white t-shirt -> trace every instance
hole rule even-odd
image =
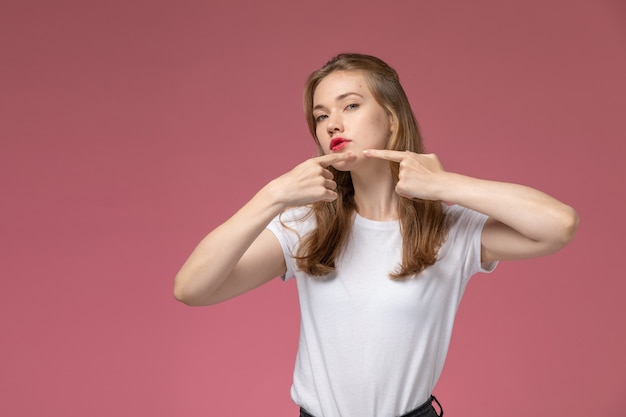
[[[277,237],[284,251],[287,271],[283,279],[296,278],[301,310],[300,336],[291,395],[294,402],[316,417],[374,417],[402,415],[427,401],[442,371],[451,336],[455,314],[470,276],[477,272],[491,272],[497,264],[481,265],[481,231],[487,216],[459,206],[445,206],[450,227],[436,263],[417,276],[403,281],[392,281],[388,275],[401,263],[402,241],[398,221],[382,222],[369,220],[356,214],[350,238],[345,249],[336,263],[336,270],[327,277],[312,277],[297,269],[292,255],[296,254],[300,236],[304,236],[315,227],[314,215],[304,218],[310,209],[302,207],[288,210],[273,220],[268,227]]]

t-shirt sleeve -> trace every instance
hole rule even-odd
[[[311,222],[310,210],[306,208],[293,208],[285,211],[274,218],[267,227],[277,238],[282,248],[286,266],[286,273],[280,277],[285,281],[295,276],[296,267],[294,257],[298,247],[301,237],[310,228]]]
[[[481,241],[482,231],[488,216],[470,209],[456,205],[448,208],[447,213],[450,223],[448,238],[458,256],[464,260],[463,266],[464,270],[464,275],[468,278],[472,275],[478,272],[483,272],[488,273],[493,271],[497,265],[497,261],[485,263],[481,262],[481,252],[482,246]]]

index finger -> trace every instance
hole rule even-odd
[[[368,149],[363,151],[364,155],[368,157],[373,157],[387,160],[396,162],[400,162],[406,157],[406,152],[402,151],[390,150]]]
[[[356,156],[350,152],[345,153],[337,153],[327,154],[316,158],[319,163],[320,163],[322,167],[326,168],[331,165],[337,162],[355,158]]]

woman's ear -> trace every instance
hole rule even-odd
[[[398,122],[397,118],[394,114],[389,108],[385,108],[389,119],[389,132],[388,130],[386,149],[394,149],[395,143],[394,143],[397,139],[395,135],[398,129]]]

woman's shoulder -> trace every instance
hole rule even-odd
[[[297,207],[291,207],[284,210],[277,216],[275,218],[272,223],[277,227],[293,231],[304,232],[308,232],[314,228],[316,224],[316,219],[313,210],[311,206],[299,206]]]
[[[450,233],[454,234],[455,232],[466,231],[482,227],[482,224],[487,220],[488,216],[477,211],[458,205],[454,204],[444,206],[444,210],[447,224]]]
[[[281,222],[286,223],[296,223],[311,220],[309,219],[314,219],[313,211],[311,205],[303,206],[290,207],[282,211],[277,217]]]
[[[476,211],[462,206],[457,204],[452,204],[450,205],[444,204],[444,211],[446,218],[453,222],[457,222],[465,218],[480,217],[486,217],[485,215]]]
[[[312,208],[309,206],[302,206],[298,207],[291,207],[284,210],[272,220],[272,221],[267,227],[278,236],[281,236],[288,241],[295,242],[315,228],[316,223]]]

